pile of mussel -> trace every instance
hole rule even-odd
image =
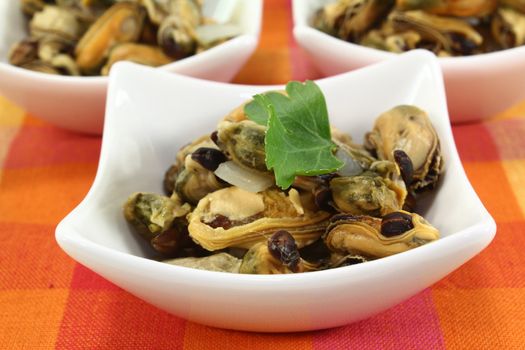
[[[76,76],[81,75],[107,75],[112,65],[117,61],[126,60],[151,66],[160,66],[205,50],[239,34],[239,28],[230,24],[218,24],[203,16],[201,0],[20,0],[23,13],[29,18],[29,37],[17,43],[13,46],[9,55],[9,62],[14,65],[31,70],[45,73]]]
[[[516,47],[525,44],[525,0],[338,0],[320,9],[313,18],[314,27],[347,41],[374,48],[397,53],[419,48],[430,50],[439,56],[460,56],[478,54]]]
[[[202,269],[236,273],[269,274],[315,271],[360,263],[400,253],[438,239],[440,232],[414,211],[417,199],[421,193],[434,189],[443,170],[443,162],[438,136],[426,113],[416,106],[400,105],[378,116],[372,131],[366,134],[364,145],[355,144],[348,135],[332,127],[332,139],[337,146],[335,155],[345,163],[337,172],[318,176],[298,176],[290,188],[282,190],[276,186],[273,173],[266,168],[264,140],[266,127],[247,119],[242,105],[221,120],[213,133],[201,137],[179,150],[175,163],[165,172],[164,183],[166,195],[150,193],[133,193],[124,204],[124,216],[136,232],[146,240],[168,263]]]

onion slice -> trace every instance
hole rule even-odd
[[[207,47],[220,40],[224,40],[232,38],[242,34],[241,30],[238,26],[231,24],[207,24],[197,27],[195,30],[195,34],[198,42],[203,46]]]
[[[244,190],[255,193],[266,190],[268,188],[274,185],[274,181],[273,177],[254,170],[250,170],[239,165],[232,161],[226,161],[228,162],[221,163],[214,172],[216,176],[232,185],[236,186]]]
[[[336,152],[335,156],[344,163],[343,167],[337,171],[337,174],[341,176],[355,176],[361,174],[363,171],[363,169],[359,163],[347,152],[340,147]]]

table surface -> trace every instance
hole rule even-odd
[[[224,349],[240,348],[329,349],[342,348],[381,349],[525,349],[525,101],[486,122],[454,126],[453,132],[465,170],[476,191],[497,222],[498,232],[492,244],[480,254],[441,281],[401,304],[370,319],[335,329],[297,334],[254,334],[210,328],[175,317],[143,302],[70,259],[56,244],[54,234],[56,224],[84,198],[95,176],[102,138],[67,132],[28,115],[0,96],[0,349],[90,348],[137,349]],[[291,80],[315,79],[321,76],[293,41],[290,1],[267,0],[260,44],[256,52],[235,79],[236,83],[259,84],[280,84]]]

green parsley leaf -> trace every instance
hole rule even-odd
[[[337,146],[332,142],[326,102],[321,90],[313,81],[307,81],[303,84],[299,82],[289,82],[286,87],[287,96],[277,92],[271,92],[255,95],[254,100],[245,106],[245,112],[249,119],[263,125],[267,125],[265,140],[266,164],[268,169],[274,171],[277,185],[283,189],[289,188],[297,175],[314,176],[334,172],[344,164],[332,154]]]

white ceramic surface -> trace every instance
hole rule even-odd
[[[466,57],[438,58],[444,74],[450,117],[453,123],[458,123],[486,119],[502,111],[525,98],[525,46],[497,52]],[[322,73],[328,76],[345,72],[397,56],[397,54],[387,52],[354,44],[333,37],[311,27],[310,22],[315,11],[333,0],[293,0],[294,35],[297,42],[311,57]]]
[[[198,136],[212,132],[221,117],[257,92],[283,88],[278,86],[252,86],[230,85],[193,79],[127,63],[120,63],[111,74],[101,155],[96,179],[85,199],[56,227],[57,242],[71,257],[129,292],[166,311],[193,321],[218,327],[265,332],[301,331],[338,326],[374,315],[410,297],[442,278],[481,251],[495,237],[495,223],[478,198],[465,176],[454,143],[448,118],[441,74],[436,59],[428,52],[416,51],[361,70],[318,81],[326,97],[331,122],[340,129],[350,132],[358,142],[380,113],[398,104],[415,104],[428,111],[441,140],[447,170],[435,192],[424,206],[423,213],[443,234],[440,240],[407,252],[367,263],[325,271],[291,275],[242,275],[204,271],[169,265],[147,259],[152,253],[127,225],[122,215],[122,204],[133,191],[149,191],[162,193],[162,181],[165,170],[172,162],[178,149]]]
[[[61,127],[82,132],[100,134],[102,130],[108,79],[107,77],[78,77],[56,76],[30,71],[7,64],[7,55],[12,44],[27,36],[25,28],[27,22],[19,9],[19,1],[11,0],[0,0],[0,93],[20,106],[31,114]],[[231,22],[240,26],[243,34],[202,53],[163,66],[158,69],[205,79],[227,82],[231,80],[251,55],[257,46],[262,17],[262,0],[239,0],[231,16]],[[218,0],[205,0],[211,2]]]

